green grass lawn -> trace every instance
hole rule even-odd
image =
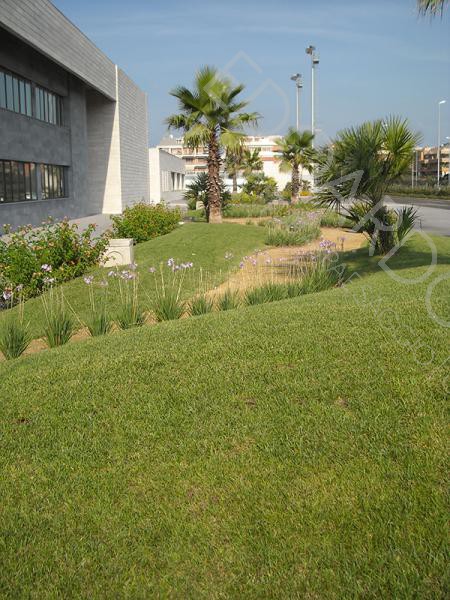
[[[437,599],[446,595],[447,520],[446,489],[446,403],[448,392],[448,330],[430,320],[424,302],[428,281],[403,286],[372,266],[366,270],[359,252],[351,256],[364,276],[348,286],[289,300],[122,332],[0,364],[1,397],[0,410],[0,591],[4,598],[186,598]],[[426,251],[416,240],[392,263],[406,278],[425,273]],[[449,318],[449,279],[436,286],[431,302],[436,314]],[[171,253],[170,239],[180,241],[179,252],[199,247],[182,241],[187,229],[158,240],[159,258]],[[449,260],[448,240],[435,238],[442,261]],[[433,276],[447,274],[448,266],[440,264]],[[244,228],[250,236],[260,228]]]
[[[243,256],[252,253],[255,249],[264,247],[265,232],[259,228],[227,223],[220,225],[196,224],[184,224],[169,234],[135,246],[135,257],[140,275],[141,287],[140,299],[145,309],[149,309],[155,290],[155,276],[148,272],[149,267],[157,267],[162,263],[173,257],[177,262],[193,262],[196,269],[186,277],[183,289],[184,297],[192,295],[198,287],[199,269],[202,268],[209,276],[212,282],[218,283],[223,281],[231,269],[236,268]],[[90,306],[87,287],[82,278],[78,278],[63,285],[64,295],[81,320],[86,319]],[[27,301],[25,308],[25,320],[30,322],[30,330],[33,337],[41,337],[45,320],[42,299],[38,297]],[[113,317],[119,306],[116,288],[110,280],[111,287],[108,291],[108,304]],[[106,278],[110,268],[96,268],[89,273],[94,274],[96,283]],[[94,285],[96,297],[104,291]],[[232,252],[232,258],[225,259],[226,252]],[[0,319],[5,318],[7,312],[0,312]]]

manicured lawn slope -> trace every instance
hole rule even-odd
[[[175,598],[440,598],[445,596],[446,541],[445,454],[448,331],[432,322],[426,313],[424,299],[427,283],[401,286],[382,272],[367,276],[345,288],[281,302],[162,324],[86,341],[0,365],[1,398],[0,407],[0,589],[4,597]],[[441,316],[449,315],[449,279],[435,288],[432,307]],[[425,266],[401,271],[406,277],[425,272]],[[446,273],[446,266],[437,266],[436,274]]]
[[[169,234],[135,246],[135,260],[138,264],[142,285],[141,302],[145,308],[149,307],[155,288],[155,278],[148,271],[148,267],[157,267],[172,257],[178,262],[193,262],[196,272],[188,276],[183,289],[186,296],[192,295],[197,288],[198,282],[198,274],[200,267],[208,273],[215,283],[221,282],[229,271],[237,266],[244,255],[252,253],[255,249],[264,247],[265,232],[260,228],[226,223],[219,225],[199,224],[185,224]],[[89,295],[82,277],[62,285],[65,297],[81,319],[85,319],[89,310]],[[42,335],[45,320],[41,297],[26,302],[25,319],[30,322],[30,329],[34,338]],[[109,291],[109,304],[113,317],[118,308],[118,299],[113,286]],[[91,272],[98,282],[105,278],[110,268],[97,268]],[[231,252],[234,256],[230,259],[225,259],[226,252]],[[6,312],[0,312],[0,319],[5,318]],[[96,294],[100,293],[96,287]]]

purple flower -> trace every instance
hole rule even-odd
[[[91,285],[94,279],[95,278],[91,275],[89,276],[87,276],[83,277],[83,279],[86,284],[87,285]]]
[[[23,284],[20,284],[16,286],[16,292],[20,293],[23,289]]]
[[[117,277],[118,274],[117,271],[112,270],[108,272],[108,277]]]
[[[149,267],[149,269],[148,269],[150,273],[154,273],[156,272],[156,268],[152,266],[153,267]]]
[[[167,262],[167,266],[172,267],[175,265],[175,262],[173,258],[169,258]]]
[[[55,283],[56,279],[54,278],[49,277],[45,277],[43,280],[43,283],[46,285],[53,285],[51,284]]]
[[[104,281],[99,282],[99,286],[103,288],[107,287],[108,285],[108,281],[106,280],[102,280]]]
[[[239,267],[240,269],[244,268],[244,262],[240,262]]]
[[[41,266],[41,270],[45,272],[51,272],[52,270],[52,266],[48,264],[44,264]]]
[[[136,262],[132,262],[129,266],[129,267],[132,271],[136,271],[137,267],[138,266]]]
[[[10,290],[6,290],[5,288],[2,295],[3,299],[7,301],[11,299],[13,294],[12,293]]]

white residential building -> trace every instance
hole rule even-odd
[[[162,201],[168,204],[178,204],[182,199],[185,188],[185,179],[186,169],[184,161],[179,157],[157,147],[149,149],[149,168],[150,190],[150,201],[153,203],[159,203]]]
[[[291,173],[280,172],[276,141],[281,136],[275,135],[260,136],[247,136],[244,146],[250,150],[258,150],[263,164],[263,171],[266,176],[274,178],[280,191],[284,189],[286,185],[291,179]],[[185,162],[186,168],[186,175],[187,181],[191,179],[197,174],[203,172],[207,172],[207,149],[204,147],[194,150],[184,145],[183,137],[175,137],[172,135],[163,138],[157,148],[161,149],[171,154],[181,158]],[[301,178],[305,181],[311,182],[311,178],[310,174],[303,170]],[[239,187],[246,181],[241,177],[237,179]],[[225,182],[229,188],[232,182],[225,175]]]

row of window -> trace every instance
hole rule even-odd
[[[54,165],[41,164],[39,169],[37,164],[33,163],[14,161],[0,160],[0,204],[38,199],[38,172],[40,177],[39,181],[42,199],[52,199],[63,198],[67,196],[66,172],[66,167]]]
[[[54,125],[62,125],[62,98],[58,95],[0,68],[0,107],[18,113],[41,120]]]

